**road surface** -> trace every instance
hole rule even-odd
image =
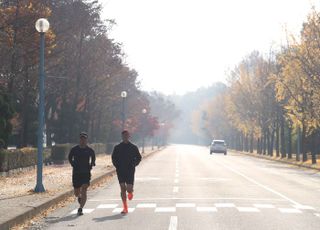
[[[236,154],[231,152],[226,157],[222,154],[209,155],[209,149],[205,147],[182,145],[173,145],[145,160],[137,169],[136,176],[134,200],[129,203],[130,213],[125,216],[120,215],[121,203],[119,196],[119,188],[116,177],[110,184],[89,193],[89,199],[85,208],[83,216],[77,217],[75,213],[78,206],[76,202],[66,207],[55,211],[39,224],[45,229],[115,229],[120,230],[131,229],[136,230],[153,229],[158,230],[193,229],[229,229],[261,230],[266,229],[300,229],[320,229],[320,174],[312,170],[305,170],[279,163]]]

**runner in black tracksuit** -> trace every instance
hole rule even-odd
[[[83,214],[82,210],[86,202],[87,196],[87,188],[89,187],[91,178],[91,170],[94,165],[95,167],[95,155],[94,150],[87,146],[87,139],[88,135],[82,131],[80,134],[80,144],[72,148],[69,154],[68,158],[70,163],[73,168],[72,177],[72,181],[74,189],[74,193],[77,198],[78,196],[78,200],[80,207],[78,210],[78,216]]]
[[[141,156],[138,147],[129,141],[130,135],[128,131],[122,131],[122,137],[123,141],[114,148],[112,155],[112,160],[113,164],[116,168],[118,178],[121,190],[121,196],[123,203],[123,209],[122,213],[125,214],[128,212],[127,197],[127,191],[128,193],[128,199],[132,201],[133,195],[133,190],[134,180],[135,168],[140,162],[142,157]]]

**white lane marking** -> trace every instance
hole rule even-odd
[[[156,208],[157,205],[154,203],[141,203],[137,205],[137,208]]]
[[[215,207],[224,208],[228,208],[235,207],[235,204],[233,203],[215,203]]]
[[[138,201],[146,201],[165,200],[234,200],[253,201],[268,201],[287,202],[287,201],[282,199],[266,198],[254,198],[234,197],[206,197],[208,198],[200,197],[193,197],[181,198],[163,197],[159,197],[157,198],[136,198],[133,200]],[[88,201],[91,202],[97,202],[116,201],[121,201],[121,199],[119,198],[111,198],[109,199],[92,199]]]
[[[170,221],[169,227],[168,230],[176,230],[178,225],[178,220],[177,216],[171,216]]]
[[[121,213],[123,209],[124,208],[116,208],[111,212],[116,213]],[[128,212],[131,213],[136,209],[134,208],[128,208]]]
[[[175,186],[173,188],[173,193],[178,193],[179,189],[179,187]]]
[[[195,203],[177,203],[176,205],[177,209],[179,207],[180,208],[195,207],[196,207]]]
[[[179,173],[177,173],[176,172],[175,177],[179,177]]]
[[[320,213],[314,213],[315,216],[320,217]]]
[[[113,209],[117,207],[119,205],[117,204],[102,204],[98,206],[97,209]]]
[[[197,212],[217,212],[218,211],[216,207],[197,207]]]
[[[174,182],[175,183],[179,183],[179,179],[175,179]]]
[[[155,212],[176,212],[176,208],[174,207],[157,207],[155,210]]]
[[[256,208],[250,207],[237,207],[238,211],[241,212],[260,212],[260,210]]]
[[[255,204],[253,205],[257,208],[268,209],[275,208],[275,206],[271,204]]]
[[[153,181],[162,180],[160,178],[154,177],[139,177],[134,179],[137,181]]]
[[[279,208],[279,211],[282,213],[302,213],[302,211],[297,209],[289,208]]]
[[[249,177],[238,171],[237,170],[230,167],[220,162],[216,161],[216,163],[221,165],[222,166],[239,175],[246,179],[254,184],[255,184],[265,189],[266,190],[271,192],[275,194],[292,203],[295,205],[302,205],[297,202],[282,194],[281,193],[274,190],[264,185]]]
[[[200,180],[211,181],[217,182],[222,181],[229,181],[232,179],[226,178],[199,178]]]
[[[293,206],[295,209],[310,210],[315,210],[315,208],[310,206],[304,205],[299,205],[301,206],[297,205],[293,205]]]
[[[94,209],[83,209],[83,213],[86,214],[90,213],[94,211]],[[77,214],[78,210],[79,209],[76,209],[74,210],[69,214]]]

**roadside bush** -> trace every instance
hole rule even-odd
[[[12,150],[0,149],[0,172],[7,172],[10,170],[14,169],[23,168],[36,165],[37,163],[37,149],[35,148],[24,148],[20,149]],[[50,158],[50,153],[49,149],[45,149],[44,151],[43,160],[45,161]]]

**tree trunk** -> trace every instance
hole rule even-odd
[[[275,132],[276,136],[276,141],[275,145],[276,151],[276,157],[279,157],[280,155],[279,145],[280,146],[279,144],[280,140],[279,124],[277,124],[276,127],[276,134]]]
[[[292,159],[292,127],[290,126],[288,126],[288,150],[287,148],[288,155],[288,159]]]
[[[301,147],[302,157],[302,161],[304,162],[308,160],[306,148],[306,128],[304,124],[302,126],[301,141]]]
[[[274,141],[275,133],[275,129],[273,129],[272,132],[271,136],[270,149],[270,154],[268,155],[272,156],[275,154],[273,153],[274,147]]]
[[[281,158],[285,158],[286,156],[286,148],[285,144],[286,146],[285,137],[285,130],[284,126],[285,126],[284,118],[282,115],[281,119],[280,128],[280,138],[281,146],[280,144],[281,148],[280,150],[281,154]]]

